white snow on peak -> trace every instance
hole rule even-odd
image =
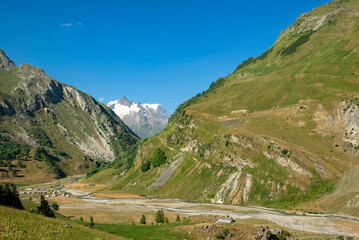
[[[125,116],[131,113],[132,112],[139,112],[140,110],[139,106],[133,102],[129,107],[118,103],[116,99],[116,101],[112,101],[107,104],[116,114],[118,116],[122,119]]]
[[[143,104],[139,103],[135,103],[123,96],[115,101],[111,101],[107,103],[107,106],[114,111],[115,114],[122,119],[125,124],[129,127],[141,138],[146,137],[148,138],[153,136],[163,130],[171,116],[160,103],[152,104],[147,103]]]
[[[156,111],[157,111],[159,106],[161,105],[159,104],[142,104],[142,106],[146,108],[150,108]]]
[[[122,120],[125,116],[129,115],[134,112],[138,113],[142,110],[143,115],[148,113],[148,111],[154,111],[159,114],[163,115],[165,118],[169,118],[170,116],[162,106],[162,105],[157,103],[155,104],[151,104],[147,103],[143,104],[139,103],[137,104],[135,103],[123,96],[120,99],[108,102],[107,106],[115,112],[117,116],[119,116]]]

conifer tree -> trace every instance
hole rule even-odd
[[[54,213],[51,209],[47,200],[46,201],[43,195],[41,195],[40,198],[40,206],[36,207],[38,208],[38,213],[39,213],[45,216],[50,217],[55,217]]]
[[[163,210],[161,209],[162,210],[158,210],[156,216],[155,220],[157,224],[162,223],[160,224],[164,223],[165,219]]]
[[[141,219],[140,220],[140,224],[146,224],[146,219],[145,215],[142,215]]]
[[[93,228],[94,226],[94,221],[92,216],[90,216],[90,227]]]

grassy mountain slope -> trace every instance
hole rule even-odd
[[[119,154],[129,149],[131,145],[135,144],[138,138],[108,107],[98,102],[88,95],[70,86],[58,82],[50,77],[41,69],[25,64],[18,67],[13,64],[1,49],[0,54],[0,140],[1,144],[0,155],[0,178],[6,181],[10,179],[15,182],[30,183],[38,181],[47,181],[52,178],[65,176],[77,173],[84,173],[101,161],[111,161]],[[44,179],[33,179],[33,175],[44,176]]]
[[[73,221],[67,221],[60,219],[50,218],[35,214],[32,214],[26,211],[9,208],[0,206],[0,238],[3,239],[83,239],[86,235],[86,239],[125,239],[120,237],[96,230],[77,224]],[[70,223],[71,228],[68,228],[63,225]]]
[[[112,183],[108,189],[177,198],[195,201],[207,201],[237,204],[251,204],[291,208],[303,207],[316,209],[320,207],[325,210],[355,214],[359,214],[358,207],[359,182],[351,170],[358,169],[359,129],[359,74],[358,70],[359,38],[359,2],[352,0],[337,0],[326,4],[300,16],[296,22],[283,31],[270,49],[257,58],[251,58],[239,65],[233,73],[216,81],[207,90],[179,106],[165,130],[160,134],[144,143],[137,154],[135,167],[128,170],[113,169],[111,174],[103,175],[102,182]],[[151,167],[147,172],[141,172],[140,167],[147,159],[151,160],[155,148],[161,148],[167,155],[167,163],[158,167]]]

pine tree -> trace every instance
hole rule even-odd
[[[142,215],[141,219],[140,220],[140,224],[146,224],[146,219],[145,215]]]
[[[164,213],[162,209],[160,210],[158,210],[156,216],[155,220],[157,224],[162,223],[160,224],[164,223],[165,219],[164,217]]]
[[[180,220],[180,218],[178,214],[177,213],[176,222],[179,222]]]
[[[161,218],[163,224],[165,221],[165,219],[163,209],[160,210],[161,214]]]
[[[94,221],[92,216],[90,216],[90,227],[93,228],[94,226]]]
[[[38,208],[38,212],[43,215],[49,217],[55,217],[54,213],[51,209],[47,200],[46,201],[43,195],[41,195],[40,198],[40,206],[36,207]]]
[[[161,214],[160,210],[158,210],[156,215],[155,220],[157,224],[161,223]]]
[[[54,202],[52,205],[52,208],[57,211],[59,210],[59,205],[58,204]]]

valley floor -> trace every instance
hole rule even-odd
[[[260,207],[205,203],[195,203],[172,199],[159,199],[107,190],[105,185],[84,183],[87,181],[79,180],[85,176],[79,175],[47,183],[23,187],[21,188],[46,188],[64,192],[71,196],[53,195],[46,198],[50,203],[55,202],[60,206],[59,213],[60,220],[50,219],[23,211],[13,210],[5,208],[0,212],[0,222],[4,223],[5,229],[0,223],[0,239],[6,228],[8,219],[12,219],[18,232],[27,225],[20,223],[22,218],[37,219],[53,224],[51,221],[61,221],[62,227],[66,221],[75,226],[88,225],[90,218],[94,217],[95,229],[129,239],[217,239],[222,233],[230,231],[231,239],[256,239],[259,227],[267,227],[273,230],[278,229],[288,232],[293,235],[295,239],[359,239],[359,218],[341,215],[321,214],[311,214],[300,212],[292,212]],[[155,224],[156,212],[161,209],[170,222],[160,225]],[[38,203],[39,194],[20,194],[22,199],[29,199],[25,202],[33,204]],[[231,223],[215,223],[219,219],[232,219],[236,221]],[[146,225],[139,224],[142,214],[146,216]],[[19,215],[18,219],[13,217],[12,211]],[[181,221],[176,221],[177,215],[180,217]],[[80,235],[73,239],[82,239]],[[45,230],[42,234],[48,234]],[[67,239],[59,237],[58,239]]]
[[[126,223],[137,222],[142,214],[148,215],[148,222],[154,222],[155,212],[162,208],[172,223],[178,213],[181,216],[192,216],[191,219],[201,219],[201,217],[213,219],[232,217],[238,223],[253,222],[251,223],[271,222],[273,226],[286,229],[295,236],[308,236],[318,234],[340,235],[344,236],[359,237],[359,218],[344,216],[324,214],[316,214],[292,213],[273,209],[257,207],[245,207],[232,205],[203,203],[192,203],[169,199],[159,199],[137,198],[129,198],[125,195],[121,199],[119,194],[114,198],[102,198],[94,196],[82,191],[66,189],[79,199],[83,202],[66,203],[60,205],[61,213],[67,216],[76,216],[78,217],[91,214],[99,221],[105,223],[115,223],[122,224]]]

